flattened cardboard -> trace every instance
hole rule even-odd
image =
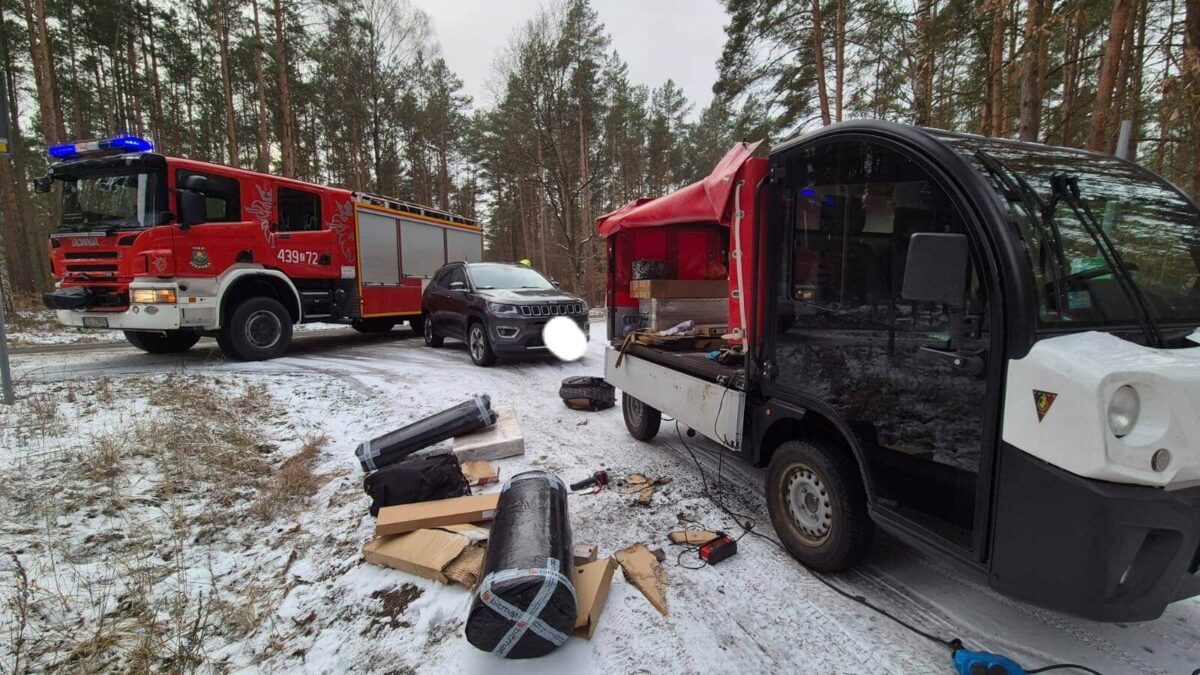
[[[713,532],[700,530],[683,530],[679,531],[673,531],[668,534],[669,539],[671,543],[702,546],[717,538],[719,535]]]
[[[491,493],[385,507],[380,509],[375,532],[376,536],[383,535],[402,534],[420,529],[493,520],[499,499],[499,493]]]
[[[577,603],[577,617],[573,634],[586,639],[591,639],[594,634],[606,601],[613,574],[618,564],[610,557],[577,567],[574,581]]]
[[[572,547],[572,552],[575,566],[578,567],[593,562],[597,561],[598,548],[596,544],[576,543]]]
[[[498,482],[499,478],[499,470],[489,462],[481,460],[470,460],[462,462],[461,467],[464,476],[467,480],[469,485],[474,486],[484,485]]]
[[[367,562],[391,568],[443,583],[450,581],[442,571],[470,545],[469,539],[463,535],[438,529],[422,529],[403,535],[377,537],[364,546],[363,553]]]
[[[631,280],[630,285],[630,296],[637,299],[668,298],[724,298],[728,296],[729,290],[728,282],[724,280],[702,280],[657,279],[653,280]]]
[[[666,591],[667,579],[665,571],[654,554],[644,545],[639,543],[618,551],[614,556],[622,568],[626,580],[638,588],[652,605],[663,615],[667,615]]]

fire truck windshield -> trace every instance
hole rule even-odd
[[[1027,143],[1016,143],[948,133],[940,137],[989,179],[1009,206],[1033,267],[1042,324],[1060,327],[1154,324],[1185,329],[1200,324],[1200,212],[1175,188],[1145,169],[1109,156]],[[1062,185],[1077,186],[1078,199]],[[1123,269],[1113,270],[1118,261]]]
[[[142,171],[142,172],[101,175],[90,175],[82,177],[60,176],[56,177],[62,184],[62,218],[60,230],[74,232],[97,230],[117,230],[140,229],[158,224],[167,208],[166,193],[161,171]]]

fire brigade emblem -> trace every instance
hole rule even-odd
[[[205,247],[201,246],[195,246],[192,250],[191,267],[198,269],[205,269],[211,266],[211,262],[209,256]]]
[[[155,272],[161,274],[165,272],[167,268],[167,260],[165,256],[159,255],[151,257],[151,265]]]
[[[1043,420],[1056,399],[1058,394],[1034,389],[1033,392],[1039,423]]]

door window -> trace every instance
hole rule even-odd
[[[909,240],[917,232],[966,233],[962,217],[946,192],[924,168],[896,150],[868,143],[844,141],[816,145],[786,157],[785,184],[777,195],[785,245],[777,289],[776,384],[817,397],[832,406],[846,420],[866,450],[881,501],[948,539],[970,546],[974,522],[976,484],[980,463],[986,379],[956,371],[946,358],[938,358],[926,349],[987,351],[986,296],[974,273],[966,311],[932,303],[908,301],[901,297]]]
[[[206,186],[203,192],[206,204],[206,222],[210,223],[225,222],[241,222],[241,213],[240,186],[237,180],[229,177],[212,174],[181,169],[176,171],[176,185],[181,184],[184,179],[193,175],[199,175],[207,180]]]
[[[316,231],[321,229],[321,211],[319,195],[309,191],[280,187],[278,191],[279,203],[279,232],[293,232]]]

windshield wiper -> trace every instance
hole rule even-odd
[[[1059,316],[1063,315],[1064,306],[1069,308],[1062,281],[1065,275],[1069,275],[1069,266],[1064,256],[1059,229],[1053,215],[1053,208],[1049,209],[1041,198],[1022,177],[986,151],[979,150],[975,153],[979,160],[1010,194],[1017,197],[1024,207],[1040,239],[1040,247],[1049,248],[1056,262],[1050,269],[1055,293],[1055,303]]]
[[[1066,202],[1095,244],[1128,300],[1138,311],[1140,324],[1147,339],[1153,346],[1162,347],[1166,344],[1149,308],[1149,304],[1135,282],[1119,251],[1113,244],[1107,233],[1096,218],[1087,203],[1081,200],[1077,177],[1064,174],[1056,174],[1051,177],[1051,186],[1053,197],[1047,208],[1053,209],[1060,199]]]

